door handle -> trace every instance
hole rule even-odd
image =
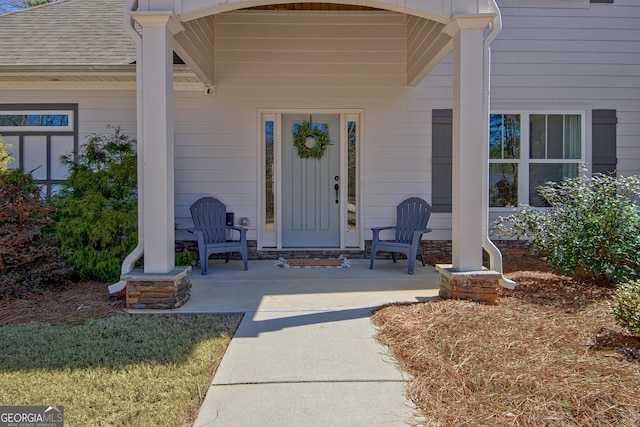
[[[337,182],[334,186],[334,188],[336,192],[336,198],[335,202],[338,203],[339,203],[339,191],[340,187],[338,183]]]

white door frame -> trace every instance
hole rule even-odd
[[[363,162],[363,124],[364,110],[360,109],[259,109],[257,122],[258,150],[257,156],[258,162],[257,174],[258,190],[258,238],[257,250],[285,249],[282,244],[282,217],[281,213],[282,201],[281,185],[282,171],[281,164],[282,130],[282,114],[329,114],[340,115],[340,174],[342,182],[348,182],[348,122],[356,121],[357,125],[357,141],[356,160],[358,171],[356,179],[357,199],[356,222],[357,226],[355,232],[348,232],[347,228],[348,214],[348,185],[341,185],[340,194],[340,247],[326,249],[364,249],[363,215],[362,202]],[[274,174],[276,185],[274,190],[275,228],[274,232],[267,232],[265,224],[265,121],[274,121]],[[301,251],[305,248],[295,248]],[[309,248],[316,250],[320,248]]]

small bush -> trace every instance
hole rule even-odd
[[[133,141],[129,139],[121,128],[113,128],[111,133],[104,135],[93,134],[88,137],[87,142],[82,148],[76,163],[70,155],[61,157],[61,163],[69,168],[70,175],[62,190],[54,199],[56,210],[56,232],[61,240],[62,250],[68,264],[74,266],[80,279],[95,279],[103,281],[117,281],[120,275],[120,263],[135,248],[137,241],[137,193],[136,180],[137,164]]]
[[[198,262],[198,257],[197,253],[190,251],[186,248],[181,251],[176,251],[175,256],[175,266],[188,266],[195,267]]]
[[[613,314],[617,322],[631,333],[640,334],[640,280],[636,280],[621,285],[617,288],[613,302],[611,306]]]
[[[22,170],[0,170],[0,251],[0,298],[17,297],[33,289],[58,285],[70,271],[65,268],[49,229],[52,224],[51,210],[41,196],[42,187],[36,183],[30,174],[24,174]]]
[[[640,194],[640,176],[618,177],[600,174],[595,174],[591,177],[568,178],[559,183],[548,183],[540,189],[539,193],[549,203],[550,208],[538,209],[523,205],[516,214],[500,219],[497,223],[497,228],[501,234],[511,237],[530,239],[533,249],[541,253],[554,271],[600,284],[622,283],[640,278],[640,208],[635,202]]]
[[[0,137],[0,172],[6,171],[9,163],[11,160],[11,158],[8,150],[11,148],[11,145],[7,143],[3,140],[1,136]]]

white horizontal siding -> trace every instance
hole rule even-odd
[[[215,17],[216,83],[215,93],[176,91],[175,96],[175,154],[176,222],[181,230],[192,226],[188,207],[198,198],[209,194],[220,198],[237,217],[249,217],[249,238],[255,240],[258,221],[258,114],[259,110],[332,109],[357,109],[363,111],[362,148],[363,163],[362,202],[365,228],[394,223],[396,203],[414,194],[431,201],[431,109],[452,107],[452,56],[447,57],[415,88],[405,88],[407,52],[407,18],[395,13],[338,13],[302,14],[237,12]],[[619,171],[623,174],[640,173],[640,4],[636,0],[618,0],[612,5],[594,5],[584,8],[502,8],[504,29],[492,47],[492,100],[497,109],[516,105],[520,108],[552,109],[558,105],[589,109],[613,108],[617,110]],[[0,91],[0,103],[79,103],[80,143],[89,133],[104,132],[108,124],[121,125],[135,138],[135,91]],[[450,239],[451,215],[434,213],[429,225],[434,231],[427,238]],[[180,230],[178,237],[191,237]]]
[[[618,118],[618,172],[627,175],[640,173],[640,109],[640,3],[635,0],[615,0],[614,4],[592,4],[585,8],[501,7],[504,29],[492,45],[492,101],[495,106],[517,105],[519,109],[531,105],[538,109],[553,109],[555,104],[573,105],[581,109],[616,109]]]
[[[430,112],[412,110],[407,103],[404,107],[396,109],[393,113],[385,110],[371,111],[367,110],[366,118],[364,188],[363,207],[365,213],[364,224],[367,229],[374,226],[392,224],[395,220],[395,206],[408,196],[420,196],[430,201],[431,181],[431,173]],[[366,238],[370,238],[369,233],[365,233]],[[421,88],[414,91],[421,92]]]
[[[257,222],[257,151],[256,110],[244,101],[224,102],[211,95],[198,92],[177,92],[174,97],[175,141],[175,219],[178,226],[177,239],[189,239],[194,237],[181,231],[193,226],[190,216],[189,206],[199,198],[205,196],[214,196],[226,204],[229,212],[234,212],[236,217],[247,217],[251,226],[250,239],[256,239],[255,226]]]
[[[302,13],[237,12],[218,15],[216,19],[216,82],[222,86],[309,86],[313,87],[334,86],[403,86],[406,79],[405,53],[406,21],[404,15],[389,13]]]

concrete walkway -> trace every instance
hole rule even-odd
[[[285,269],[274,265],[273,261],[250,261],[248,271],[242,270],[240,261],[223,262],[211,260],[209,276],[202,276],[197,268],[191,276],[193,287],[191,300],[176,311],[185,313],[220,312],[241,312],[245,315],[216,373],[194,426],[399,426],[416,424],[411,405],[404,397],[402,376],[382,347],[373,338],[374,330],[368,317],[375,307],[389,302],[426,300],[437,297],[438,275],[433,267],[417,266],[414,276],[406,274],[406,262],[376,261],[374,270],[368,270],[368,260],[350,260],[351,268],[327,268]]]

